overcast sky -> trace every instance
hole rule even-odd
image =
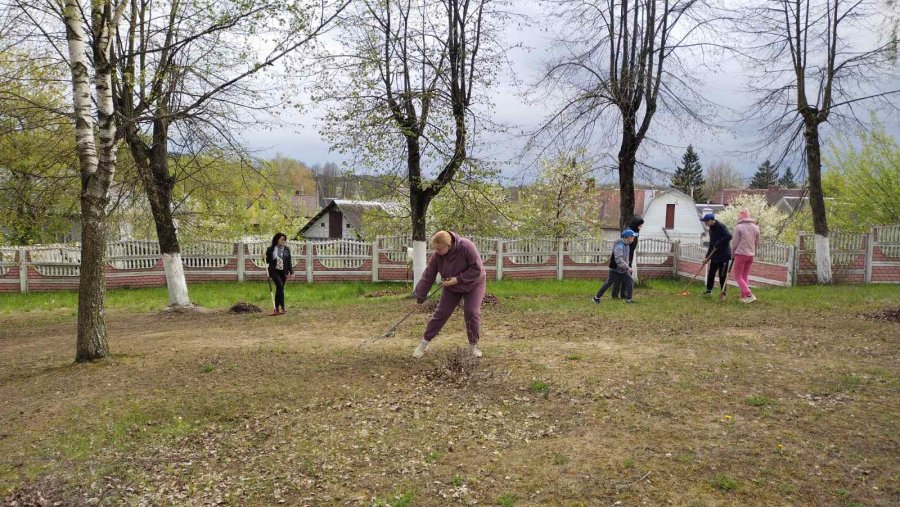
[[[707,99],[721,106],[715,121],[722,129],[692,128],[670,131],[663,122],[655,122],[648,134],[662,144],[647,147],[639,155],[640,161],[651,166],[671,171],[677,165],[686,146],[690,143],[700,155],[701,163],[707,167],[718,161],[728,161],[748,180],[760,163],[770,154],[766,152],[748,153],[760,138],[759,126],[738,121],[739,115],[751,105],[751,98],[746,90],[749,74],[735,58],[715,62],[711,67],[697,67],[697,77],[704,83],[700,88]],[[320,106],[307,101],[307,107],[303,114],[289,111],[282,115],[283,126],[266,129],[261,128],[246,131],[243,136],[248,145],[264,157],[279,153],[311,164],[333,162],[349,164],[349,157],[332,151],[318,131],[318,116],[321,112]],[[534,19],[534,25],[526,30],[512,25],[503,33],[508,47],[521,42],[525,48],[512,50],[509,57],[518,80],[526,84],[535,82],[540,74],[543,62],[549,58],[550,44],[549,34],[539,28],[547,25],[539,2],[516,0],[514,8]],[[504,75],[501,80],[490,92],[490,99],[495,105],[495,120],[513,127],[512,132],[530,132],[545,119],[551,105],[527,101],[524,87],[514,85],[510,75]],[[525,137],[485,132],[477,157],[491,159],[503,168],[503,174],[513,180],[519,178],[534,157],[520,158]],[[889,132],[900,140],[900,118],[896,115],[882,115],[881,120]],[[608,164],[616,151],[593,154]],[[890,82],[891,89],[900,89],[900,78],[896,71]],[[826,140],[834,136],[833,130],[825,126],[822,137]]]

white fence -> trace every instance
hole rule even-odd
[[[548,238],[513,239],[473,237],[488,271],[498,281],[507,276],[555,278],[600,276],[606,270],[614,240],[601,238],[576,238],[560,240]],[[289,241],[296,276],[305,273],[307,282],[318,280],[407,280],[409,276],[407,250],[412,244],[410,236],[378,237],[374,242],[347,240]],[[31,247],[0,247],[0,291],[28,290],[29,270],[41,276],[31,275],[38,287],[72,288],[80,272],[81,253],[78,245],[46,245]],[[228,242],[216,241],[194,241],[182,245],[182,260],[188,280],[226,280],[265,279],[267,275],[264,257],[269,241]],[[856,276],[852,281],[898,282],[893,277],[900,264],[900,225],[873,228],[869,234],[834,233],[830,239],[835,268],[840,269],[841,263],[855,263],[845,269],[845,274]],[[158,284],[164,279],[159,244],[154,241],[121,241],[107,245],[108,284]],[[639,241],[636,256],[639,272],[649,268],[655,276],[681,273],[677,265],[682,261],[698,263],[705,259],[707,248],[697,244],[681,244],[664,239],[648,238]],[[801,234],[796,246],[765,242],[757,250],[757,263],[769,265],[769,277],[781,279],[772,268],[787,267],[785,284],[809,281],[809,258],[814,255],[812,238]],[[18,277],[9,271],[18,266]]]

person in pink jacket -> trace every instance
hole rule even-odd
[[[760,239],[760,232],[755,219],[752,218],[748,209],[744,208],[739,211],[738,222],[734,229],[731,245],[734,259],[732,269],[741,294],[740,302],[745,303],[751,303],[757,300],[751,292],[748,281],[751,266],[754,260]]]

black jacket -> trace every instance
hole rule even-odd
[[[722,263],[728,262],[732,256],[730,245],[732,235],[729,229],[721,222],[717,220],[713,226],[709,228],[709,245],[706,256],[709,257],[711,252],[716,249],[715,253],[712,255],[711,262]]]
[[[639,230],[638,228],[644,224],[644,219],[637,215],[636,215],[629,221],[628,228],[639,234]],[[635,237],[634,242],[630,245],[629,258],[629,265],[634,267],[634,256],[637,249],[639,238]]]
[[[285,244],[282,259],[283,257],[284,271],[288,274],[293,274],[291,255],[289,247]],[[276,265],[276,258],[274,255],[275,246],[269,246],[265,253],[265,258],[268,268],[275,269]]]

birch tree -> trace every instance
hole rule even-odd
[[[323,130],[338,149],[354,152],[361,164],[394,172],[407,181],[414,256],[414,280],[418,281],[426,265],[426,219],[430,203],[449,184],[470,155],[476,103],[485,104],[482,94],[495,70],[500,46],[496,40],[502,18],[499,8],[504,3],[490,0],[448,0],[426,1],[390,0],[361,0],[344,16],[340,25],[341,48],[325,56],[321,63],[326,67],[317,96],[335,104],[329,110]]]
[[[865,0],[768,0],[739,18],[746,22],[740,27],[749,37],[751,62],[758,73],[751,85],[759,98],[752,108],[764,122],[762,129],[767,145],[781,147],[776,157],[779,163],[799,151],[801,164],[805,166],[815,236],[817,280],[821,283],[831,283],[832,277],[828,219],[822,183],[822,128],[826,123],[836,128],[861,124],[854,111],[865,103],[881,103],[885,111],[897,111],[888,99],[900,92],[895,83],[884,79],[891,66],[892,53],[897,43],[896,31],[886,40],[873,41],[868,35],[876,32],[883,19],[879,3]]]
[[[124,0],[92,0],[88,9],[76,0],[65,0],[62,9],[72,80],[73,115],[81,181],[80,201],[81,207],[82,235],[80,276],[78,296],[78,313],[76,362],[86,362],[103,358],[109,355],[104,313],[107,226],[107,209],[110,185],[115,175],[117,152],[121,139],[114,111],[112,86],[114,70],[111,60],[111,48],[116,27],[127,4]]]

